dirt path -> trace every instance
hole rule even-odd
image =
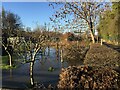
[[[106,43],[103,44],[106,45],[106,46],[111,48],[119,52],[120,54],[120,46],[110,44]]]
[[[87,64],[91,66],[98,66],[102,67],[100,66],[104,67],[109,66],[107,67],[115,68],[120,66],[120,53],[113,49],[106,46],[107,45],[102,45],[102,46],[99,44],[92,44],[90,47],[90,48],[86,55],[84,62],[84,64]]]

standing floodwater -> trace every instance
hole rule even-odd
[[[44,55],[42,59],[39,54],[37,54],[36,59],[34,66],[34,78],[35,82],[39,83],[43,83],[45,85],[50,85],[48,84],[56,85],[59,79],[59,74],[61,70],[62,67],[66,67],[75,63],[71,62],[72,63],[64,62],[62,64],[60,60],[59,57],[56,57],[56,50],[54,48],[50,48],[50,52],[49,56],[47,55],[48,49],[46,49],[45,57]],[[2,71],[2,87],[11,88],[27,88],[27,87],[30,83],[29,68],[30,70],[30,63],[25,63],[27,64],[23,64],[19,67],[15,69],[5,70]],[[53,67],[54,69],[54,71],[48,71],[49,67]],[[76,60],[75,62],[77,63]]]

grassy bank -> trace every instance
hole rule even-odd
[[[0,56],[1,60],[2,59],[0,67],[2,69],[12,69],[17,67],[17,65],[9,66],[9,59],[8,55],[4,56]],[[12,59],[14,60],[15,58],[13,55]]]
[[[4,56],[1,56],[2,60],[2,64],[8,64],[9,60],[9,59],[8,55]]]

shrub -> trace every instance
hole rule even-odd
[[[85,55],[87,50],[90,48],[86,47],[88,48],[84,47],[80,46],[82,47],[79,46],[78,48],[76,45],[72,45],[72,46],[65,48],[64,53],[63,51],[63,56],[64,60],[71,61],[75,60],[74,61],[76,60],[83,61]]]

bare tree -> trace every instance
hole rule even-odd
[[[19,55],[21,55],[25,56],[26,53],[28,58],[29,56],[29,60],[28,60],[30,63],[30,83],[33,87],[34,85],[33,70],[35,59],[36,61],[35,57],[36,58],[37,53],[39,53],[39,51],[42,51],[47,47],[48,35],[47,36],[45,32],[42,32],[44,31],[40,28],[37,28],[33,31],[29,32],[29,35],[24,36],[24,38],[25,38],[21,44],[22,45],[25,47],[22,49],[23,50],[19,52]]]
[[[51,7],[52,5],[54,9],[56,4],[58,8],[59,5],[60,9],[56,11],[56,12],[51,19],[52,22],[53,20],[56,24],[56,22],[61,22],[65,21],[63,22],[68,23],[68,26],[72,21],[72,23],[77,22],[80,20],[84,20],[87,24],[86,27],[90,28],[88,29],[90,33],[91,37],[93,43],[95,43],[95,39],[94,34],[95,30],[95,26],[98,21],[98,15],[108,7],[108,3],[102,2],[98,2],[94,0],[89,1],[89,2],[86,0],[84,2],[81,0],[79,1],[81,2],[61,2],[63,3],[59,2],[54,4],[55,3],[50,3]],[[69,19],[66,19],[67,18]]]
[[[33,54],[31,58],[30,69],[30,76],[33,76],[33,66],[35,61],[35,57],[38,51],[41,49],[41,50],[46,48],[47,47],[46,43],[47,45],[48,36],[47,36],[43,33],[42,33],[36,38],[38,38],[37,42],[33,44],[35,44],[35,46],[33,50]],[[35,86],[34,85],[34,81],[31,77],[31,85]]]

